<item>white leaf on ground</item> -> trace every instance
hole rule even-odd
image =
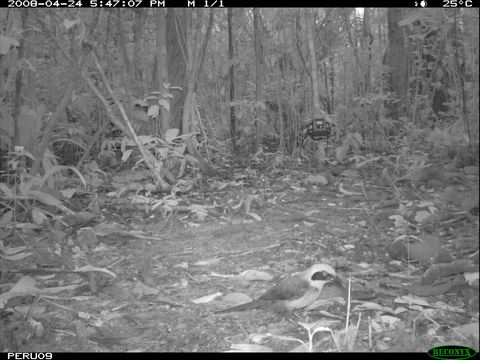
[[[415,221],[418,223],[420,223],[430,218],[431,214],[429,211],[421,210],[422,211],[418,211],[415,216]]]
[[[43,290],[39,289],[35,286],[37,282],[33,277],[25,276],[19,280],[10,290],[0,295],[0,309],[3,309],[8,300],[15,297],[30,295],[35,295],[42,294]]]
[[[375,331],[373,332],[379,333],[377,332],[382,332],[384,330],[382,326],[377,323],[376,321],[372,320],[371,319],[370,324],[371,328]]]
[[[72,271],[75,272],[101,272],[110,276],[114,278],[116,278],[116,274],[109,270],[104,268],[100,268],[90,265],[86,265],[82,267],[74,270]]]
[[[194,265],[201,266],[207,266],[216,264],[223,258],[210,258],[212,259],[202,260],[198,261],[194,263]]]
[[[400,322],[401,320],[400,318],[392,316],[387,315],[384,315],[380,316],[380,318],[382,321],[382,322],[387,324],[392,328],[394,328],[396,323]]]
[[[179,268],[188,269],[189,266],[187,262],[182,262],[173,266],[175,267],[173,268]]]
[[[224,278],[232,278],[236,276],[237,275],[225,274],[221,274],[214,272],[210,273],[210,276]]]
[[[254,218],[254,219],[258,221],[262,221],[262,218],[258,215],[252,212],[247,212],[247,214]]]
[[[307,184],[314,185],[328,185],[328,179],[321,175],[309,175],[306,179],[305,181]]]
[[[345,189],[342,183],[340,183],[339,186],[339,192],[345,195],[350,196],[358,195],[361,196],[362,194],[362,193],[351,191]]]
[[[306,344],[302,344],[290,350],[289,352],[295,353],[296,352],[308,352],[309,350],[307,345]]]
[[[402,313],[408,311],[406,308],[402,307],[399,307],[395,309],[394,314],[397,315]]]
[[[397,303],[414,305],[427,306],[427,307],[431,306],[427,301],[422,298],[413,296],[405,295],[407,296],[403,296],[400,298],[395,299],[394,302]]]
[[[208,295],[192,300],[193,303],[198,304],[203,304],[211,302],[211,301],[220,296],[222,296],[222,292],[218,292],[213,294]]]
[[[465,272],[464,275],[465,279],[468,284],[472,286],[473,285],[474,285],[476,281],[476,285],[478,290],[479,278],[479,272]]]
[[[255,344],[259,344],[262,343],[271,336],[269,334],[259,333],[253,333],[248,336],[248,340],[254,342]]]
[[[400,215],[392,215],[388,217],[390,218],[389,219],[394,221],[394,226],[398,228],[408,226],[408,221],[404,219],[404,217]]]
[[[236,276],[236,277],[241,280],[252,281],[270,281],[274,278],[271,275],[265,272],[254,270],[247,270]]]
[[[269,347],[261,345],[253,344],[248,344],[245,343],[241,344],[232,344],[231,346],[231,350],[225,352],[274,352],[272,351],[274,350]]]

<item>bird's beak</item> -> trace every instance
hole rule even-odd
[[[343,279],[338,276],[334,276],[334,277],[331,281],[331,283],[335,284],[342,288],[343,290],[347,290],[347,288],[346,284]]]

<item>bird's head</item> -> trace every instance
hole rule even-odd
[[[344,282],[338,277],[334,269],[330,265],[318,263],[313,265],[305,271],[303,275],[305,280],[309,282],[312,287],[316,288],[321,291],[326,283],[334,283],[340,286],[341,288],[346,289]]]

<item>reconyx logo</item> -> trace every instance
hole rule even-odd
[[[465,346],[457,345],[444,345],[442,346],[438,346],[428,350],[428,354],[433,358],[441,360],[448,359],[456,359],[454,360],[468,359],[476,355],[476,351],[473,349]]]

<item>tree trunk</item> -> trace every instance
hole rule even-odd
[[[137,96],[144,95],[146,91],[145,85],[143,81],[143,55],[142,42],[144,35],[145,13],[145,9],[135,9],[134,37],[133,52],[133,60],[132,69],[133,75],[132,79],[134,82],[133,87],[136,93],[133,95]]]
[[[313,36],[314,20],[314,14],[307,12],[305,18],[307,26],[306,25],[306,30],[308,46],[309,50],[312,85],[313,107],[313,118],[317,119],[322,117],[322,111],[320,106],[319,87],[317,65],[315,47]],[[323,141],[319,141],[317,149],[317,156],[316,160],[320,163],[326,161],[326,143]]]
[[[182,121],[182,130],[183,134],[194,132],[198,129],[193,127],[196,126],[195,115],[195,89],[199,74],[200,66],[202,62],[202,55],[205,51],[208,41],[209,33],[211,26],[207,29],[203,43],[202,41],[203,11],[198,9],[186,13],[185,41],[184,54],[186,54],[186,88]],[[215,171],[208,162],[203,159],[196,149],[193,139],[189,138],[186,142],[188,153],[194,157],[197,161],[201,171],[210,176],[214,175]]]
[[[154,13],[157,14],[156,23],[156,49],[154,74],[152,84],[152,89],[161,93],[162,93],[164,89],[163,85],[168,83],[167,63],[166,22],[166,9],[159,9]],[[170,113],[162,106],[160,106],[160,113],[159,124],[161,137],[164,138],[165,134],[168,129]]]
[[[233,62],[234,56],[233,31],[233,22],[232,24],[233,16],[233,9],[228,7],[227,11],[228,31],[228,45],[229,43],[228,55],[230,63],[229,76],[229,94],[230,96],[229,101],[232,102],[235,100],[234,74],[234,66]],[[234,151],[237,152],[236,131],[236,123],[235,108],[232,104],[230,107],[230,134]]]
[[[306,11],[305,15],[306,25],[307,23],[306,29],[307,39],[309,52],[310,62],[310,68],[312,83],[313,109],[313,118],[321,117],[321,110],[319,98],[319,87],[316,56],[315,55],[315,49],[312,29],[314,25],[313,18],[313,14]]]
[[[14,123],[13,142],[14,145],[20,145],[19,142],[20,137],[19,128],[19,122],[21,102],[21,95],[23,84],[22,78],[23,76],[23,69],[18,69],[15,79],[15,93],[13,117],[15,119]],[[18,62],[22,61],[24,56],[26,43],[28,39],[25,37],[20,38],[20,44],[18,50]],[[30,10],[24,9],[21,13],[21,19],[22,29],[26,29]],[[32,151],[35,149],[30,149],[28,150]]]
[[[124,76],[124,85],[127,102],[127,106],[125,106],[126,114],[127,112],[128,119],[132,119],[132,107],[133,109],[131,91],[134,73],[133,70],[132,62],[129,56],[127,48],[127,41],[125,33],[123,26],[121,14],[122,14],[122,10],[118,8],[117,17],[117,24],[120,41],[119,45],[120,47],[126,71],[126,79]]]
[[[365,94],[370,93],[371,89],[371,66],[373,63],[372,50],[372,46],[374,39],[373,35],[370,29],[370,13],[371,9],[367,8],[364,8],[363,23],[363,41],[365,49],[367,53],[367,57],[365,75]]]
[[[390,81],[392,90],[401,101],[392,110],[395,115],[402,116],[403,110],[401,111],[401,107],[406,104],[407,88],[407,67],[405,55],[404,38],[402,30],[399,26],[398,22],[402,19],[403,13],[402,9],[398,8],[388,8],[387,11],[389,50],[389,63],[391,72]]]
[[[168,70],[168,82],[173,86],[177,86],[182,88],[182,90],[175,90],[170,109],[170,119],[169,128],[176,128],[181,129],[182,125],[183,110],[183,106],[185,99],[186,77],[186,61],[185,56],[182,52],[181,44],[183,44],[182,38],[184,34],[186,22],[183,9],[168,8],[167,11],[166,28],[167,42],[166,44],[168,60],[167,66]]]
[[[257,102],[264,102],[263,89],[263,84],[264,80],[263,73],[263,55],[261,39],[262,33],[261,28],[261,20],[260,10],[257,8],[253,8],[254,24],[254,40],[255,62],[255,97]],[[258,119],[263,118],[263,110],[262,112],[258,106],[257,111],[255,122],[256,134],[256,152],[261,145],[261,123]]]
[[[199,78],[203,69],[204,64],[206,55],[207,46],[211,36],[211,32],[213,27],[213,11],[214,10],[210,9],[208,26],[207,27],[205,36],[202,45],[200,49],[200,54],[199,56],[200,60],[197,67],[197,71],[194,90],[196,93],[198,85],[199,81]]]

